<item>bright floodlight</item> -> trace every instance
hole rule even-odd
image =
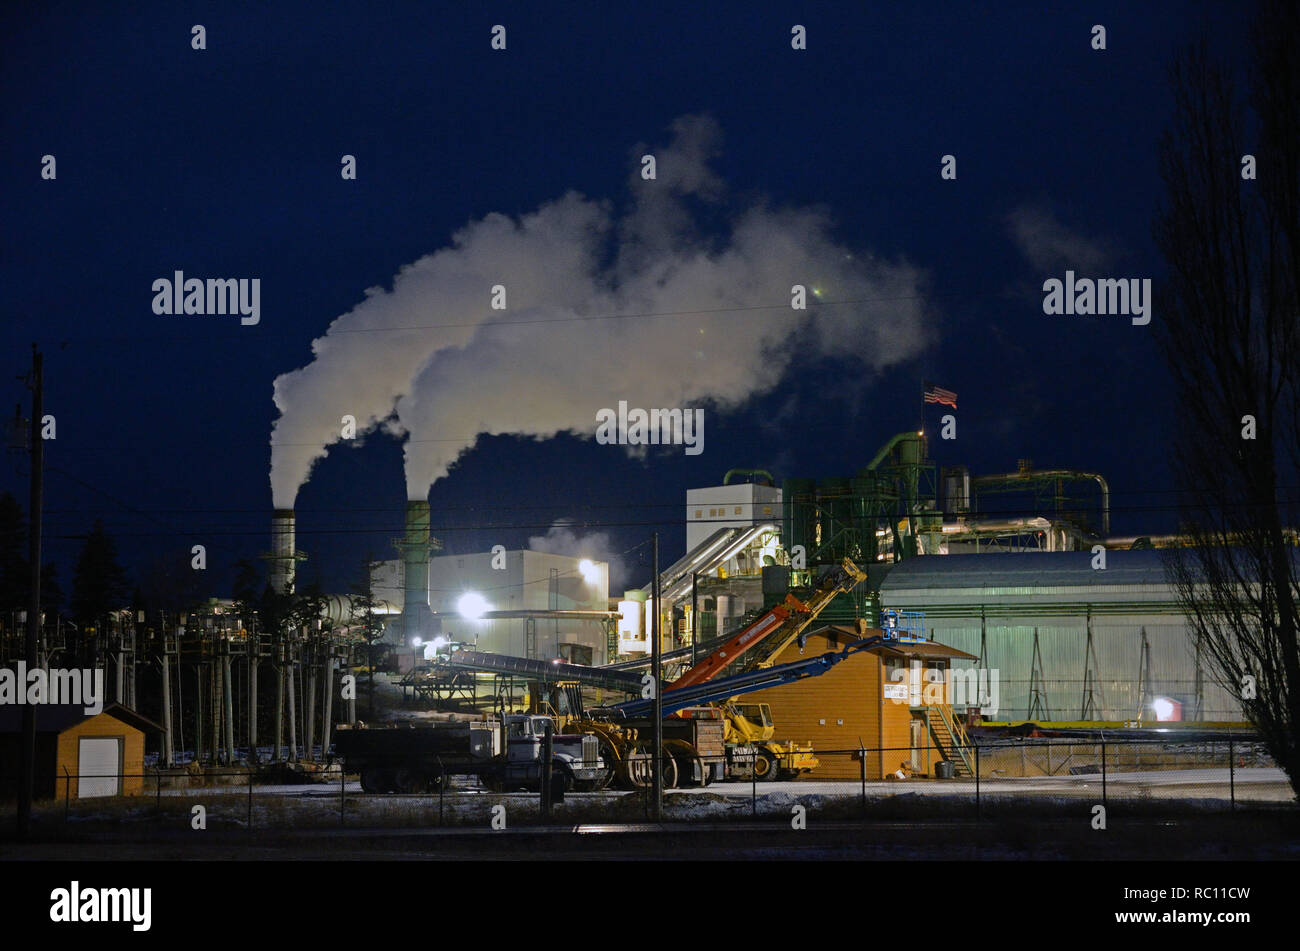
[[[483,614],[490,610],[490,606],[484,597],[476,592],[467,592],[461,596],[457,603],[457,611],[464,618],[474,620],[481,618]]]
[[[1166,721],[1171,719],[1174,709],[1173,702],[1167,698],[1159,697],[1154,700],[1152,705],[1158,721]]]
[[[412,646],[417,647],[422,646],[422,638],[417,636],[412,639]]]
[[[434,638],[432,642],[432,647],[435,652],[448,644],[448,640],[444,637],[439,636]]]
[[[599,578],[599,571],[596,565],[590,559],[582,559],[579,563],[578,568],[585,581],[589,583],[595,583]]]

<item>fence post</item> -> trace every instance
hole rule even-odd
[[[752,813],[753,817],[757,818],[756,790],[757,788],[757,779],[756,766],[758,754],[756,747],[751,755],[751,793]]]
[[[70,782],[71,776],[64,764],[65,778],[65,825],[69,817],[70,793]]]
[[[1229,732],[1228,740],[1229,746],[1230,799],[1231,806],[1231,810],[1235,812],[1235,766],[1234,743],[1233,734]]]
[[[250,832],[253,826],[253,821],[252,817],[253,809],[253,774],[251,768],[246,771],[246,777],[248,785],[247,820],[247,827]]]
[[[980,780],[980,748],[976,742],[973,746],[974,750],[975,768],[976,809],[976,817],[978,821],[981,817],[981,803]]]
[[[865,747],[859,747],[860,765],[861,801],[864,820],[867,816],[868,812],[867,808],[866,789],[866,761],[865,757],[866,751]]]
[[[161,769],[156,770],[156,811],[158,815],[161,815]]]
[[[1108,807],[1107,788],[1107,771],[1106,746],[1103,733],[1101,741],[1101,758],[1102,780],[1102,792],[1103,806]]]
[[[550,821],[551,814],[553,739],[553,721],[547,720],[544,724],[539,771],[540,817],[543,821]]]
[[[340,770],[340,827],[345,826],[345,798],[346,776],[346,770],[343,761],[339,760]]]

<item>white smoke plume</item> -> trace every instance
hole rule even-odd
[[[609,567],[609,592],[620,594],[628,576],[628,569],[621,555],[616,550],[609,534],[605,532],[592,532],[581,536],[575,532],[571,521],[562,519],[552,524],[544,535],[531,536],[528,541],[528,550],[576,558],[584,558],[607,563]]]
[[[627,210],[619,216],[611,205],[571,192],[516,220],[494,212],[453,234],[452,244],[401,269],[389,292],[376,288],[313,343],[314,363],[276,379],[273,397],[280,412],[272,434],[272,489],[276,507],[289,508],[315,461],[338,439],[341,415],[355,415],[359,432],[378,427],[409,437],[404,450],[408,498],[425,499],[429,488],[482,433],[551,437],[560,432],[595,433],[597,412],[626,399],[631,408],[709,407],[723,412],[776,385],[794,360],[828,354],[855,357],[864,371],[875,371],[916,354],[927,342],[924,274],[910,264],[853,252],[832,240],[830,217],[818,209],[773,207],[762,201],[734,208],[708,162],[719,151],[720,131],[708,117],[688,116],[674,121],[670,146],[635,150]],[[789,307],[794,283],[808,288],[808,311]],[[641,180],[640,154],[655,155],[657,179]],[[508,310],[490,309],[490,288],[506,287]]]

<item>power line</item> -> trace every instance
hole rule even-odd
[[[807,316],[810,311],[795,311],[787,300],[777,304],[711,308],[673,311],[586,315],[510,320],[489,320],[449,323],[417,324],[389,327],[327,329],[321,336],[336,337],[342,335],[378,333],[395,333],[425,330],[512,327],[540,324],[651,319],[668,319],[680,317],[740,314],[768,310],[790,310],[793,316]],[[132,335],[128,336],[88,335],[73,340],[98,341],[126,341],[137,343],[143,340],[164,340],[172,342],[200,341],[206,343],[217,341],[234,341],[271,336],[301,336],[302,330],[277,331],[262,329],[266,325],[258,324],[256,331],[241,327],[228,334],[154,335]],[[836,306],[891,303],[907,301],[939,299],[950,297],[969,297],[970,291],[935,293],[829,300],[813,296],[809,302],[822,306]]]
[[[695,519],[667,522],[663,519],[562,521],[557,519],[534,523],[500,522],[475,525],[430,525],[430,532],[436,535],[476,532],[545,531],[559,526],[575,531],[596,531],[617,528],[674,528],[689,525],[733,525],[737,518],[720,517],[712,519]],[[116,538],[150,538],[182,536],[226,538],[267,537],[270,530],[264,526],[242,529],[197,527],[167,532],[114,532]],[[395,525],[358,528],[305,528],[295,525],[295,538],[401,533],[402,527]],[[1035,517],[1050,518],[1051,514],[1029,509],[1001,509],[980,511],[976,519],[986,517]],[[1184,511],[1182,506],[1151,506],[1111,507],[1111,513],[1155,513]],[[1275,503],[1222,503],[1222,508],[1231,510],[1269,508]],[[76,539],[84,537],[84,533],[50,536],[55,538]],[[879,521],[907,518],[903,515],[879,515]],[[1300,505],[1300,499],[1287,499],[1277,505]],[[951,515],[971,513],[945,513],[934,511],[916,515]],[[1024,533],[1037,531],[1033,526],[1024,526]],[[780,517],[774,514],[771,519],[779,521]]]
[[[607,509],[675,509],[708,503],[664,502],[574,503],[563,502],[522,505],[453,505],[431,506],[431,513],[475,512],[482,511],[529,511],[565,508],[576,510]],[[405,507],[394,506],[360,507],[348,506],[316,506],[294,510],[299,516],[323,513],[390,513],[398,517]],[[218,508],[194,507],[135,510],[144,513],[266,514],[273,510],[270,505],[247,508]],[[1133,489],[1110,490],[1110,498],[1150,495],[1193,494],[1204,490],[1172,488],[1154,489],[1137,488]],[[1073,508],[1097,506],[1099,495],[1072,497],[1070,501]],[[46,514],[76,514],[84,509],[47,509]],[[979,515],[1022,511],[1020,509],[980,509]],[[1142,510],[1141,506],[1112,506],[1111,511]],[[1291,491],[1300,489],[1300,485],[1277,486],[1279,491]],[[1033,487],[1027,486],[1015,491],[1034,492]],[[1008,491],[998,491],[998,495],[1013,494]],[[1278,504],[1286,504],[1292,500],[1283,499]],[[746,506],[763,503],[741,503]],[[724,503],[713,501],[715,507]]]

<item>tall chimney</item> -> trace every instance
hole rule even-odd
[[[430,535],[430,505],[425,500],[411,500],[406,503],[404,537],[396,543],[403,559],[404,575],[404,593],[402,623],[404,646],[413,646],[415,639],[428,640],[434,633],[434,622],[429,602],[429,553],[440,546]]]
[[[296,571],[296,561],[305,558],[295,548],[295,516],[293,510],[282,510],[274,511],[271,534],[272,549],[268,556],[270,585],[275,592],[282,594],[293,594]]]

